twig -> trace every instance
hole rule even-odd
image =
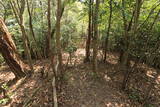
[[[54,75],[53,78],[52,84],[53,90],[53,94],[54,106],[52,107],[58,107],[57,95],[56,88],[56,80]]]

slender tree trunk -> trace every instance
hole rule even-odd
[[[160,8],[159,11],[158,10],[157,14],[154,19],[152,25],[151,23],[150,29],[152,29],[158,18],[160,13]]]
[[[105,45],[104,50],[105,48],[104,53],[104,63],[106,60],[107,52],[108,48],[108,44],[110,32],[112,21],[112,0],[110,0],[109,4],[110,6],[110,14],[108,22],[108,26],[107,35],[105,41]]]
[[[89,18],[88,29],[88,36],[86,42],[86,57],[84,61],[85,62],[89,62],[90,60],[90,48],[91,44],[92,30],[92,0],[90,0],[89,3],[89,9],[88,14]]]
[[[156,8],[160,5],[160,3],[156,4],[158,5],[153,5],[146,19],[145,20],[139,27],[140,28],[144,26],[145,23],[146,25],[146,23],[154,12]]]
[[[9,33],[7,28],[1,18],[0,21],[0,52],[8,65],[10,67],[16,78],[20,78],[25,76],[26,75],[24,71],[25,67],[24,69],[24,64],[19,57],[16,51],[16,47],[12,39],[10,34]]]
[[[41,59],[42,57],[41,53],[39,53],[36,39],[35,34],[33,29],[32,16],[32,11],[30,9],[29,1],[27,0],[26,0],[27,4],[27,8],[29,16],[29,25],[30,31],[32,35],[34,41],[35,47],[35,49],[36,57]],[[33,4],[32,7],[31,8],[33,8]],[[32,47],[31,46],[31,48],[32,48]],[[34,50],[34,49],[33,48],[33,50]]]
[[[120,55],[120,60],[122,64],[122,65],[126,66],[126,61],[128,58],[128,51],[127,53],[128,49],[127,51],[128,43],[128,36],[127,27],[127,23],[125,11],[125,2],[126,1],[122,0],[122,8],[123,6],[122,13],[123,20],[124,34],[124,39],[122,41],[124,40],[125,42],[124,43],[124,47],[123,48],[125,48],[125,52],[124,49],[123,50],[121,54],[123,55]]]
[[[98,20],[99,6],[99,2],[101,1],[97,0],[96,0],[96,4],[94,14],[94,19],[93,17],[94,21],[94,31],[93,44],[93,71],[96,72],[97,70],[97,61],[98,47]]]
[[[47,11],[48,11],[47,17],[48,21],[48,33],[46,39],[46,54],[48,58],[50,56],[51,48],[51,0],[48,0],[48,7]]]
[[[20,24],[21,32],[22,32],[22,36],[24,44],[25,52],[26,53],[29,65],[32,72],[34,71],[32,64],[31,54],[29,48],[27,38],[26,32],[23,24]]]
[[[65,7],[64,2],[62,6],[60,18],[62,18],[64,11]],[[53,38],[56,30],[56,27],[54,27],[53,29],[52,27],[51,38]],[[56,25],[55,24],[55,26],[56,26]]]
[[[124,29],[128,31],[125,31],[128,36],[128,33],[131,29],[133,24],[133,20],[135,11],[134,9],[132,16],[131,21],[130,19],[129,25],[125,28],[127,29]],[[124,59],[122,58],[126,55],[123,54],[125,53],[124,49],[121,49],[120,54],[119,61],[121,64],[125,61],[123,61]],[[127,48],[128,46],[128,42],[124,42],[124,40],[123,38],[120,42],[122,48],[124,48],[126,46]],[[129,62],[129,58],[127,61],[127,65]],[[129,37],[125,36],[126,37],[128,38]],[[127,39],[126,38],[126,40],[127,40]],[[124,46],[124,45],[125,45],[125,46]]]
[[[57,69],[58,73],[57,76],[59,77],[63,76],[62,71],[62,59],[61,44],[61,39],[60,41],[61,37],[60,31],[61,25],[60,26],[61,16],[61,0],[57,0],[57,14],[56,19],[57,17],[56,26],[56,46],[58,58],[58,71]]]
[[[35,34],[33,29],[32,18],[32,13],[30,9],[29,1],[27,0],[26,0],[27,4],[27,8],[29,17],[29,22],[30,30],[32,34],[34,40],[36,43],[36,39]],[[33,8],[33,7],[32,6],[32,8]]]

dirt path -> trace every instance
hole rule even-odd
[[[78,50],[76,54],[76,56],[77,56],[81,57],[77,64],[77,66],[73,68],[69,68],[65,73],[65,84],[63,88],[63,92],[64,100],[61,106],[62,107],[129,107],[130,102],[127,97],[124,93],[120,92],[119,85],[113,82],[111,78],[111,77],[108,76],[108,72],[114,72],[113,66],[116,64],[115,57],[111,55],[108,59],[108,61],[114,65],[99,65],[99,67],[98,74],[93,73],[91,67],[92,69],[91,64],[83,64],[84,50]],[[112,58],[112,60],[109,59]]]
[[[98,77],[97,76],[97,75],[91,72],[86,71],[77,69],[72,69],[72,71],[66,73],[67,79],[67,81],[65,87],[63,87],[65,94],[64,93],[65,99],[64,103],[63,101],[63,106],[60,107],[129,107],[130,102],[126,100],[127,97],[121,93],[117,87],[112,86],[112,82],[110,78],[106,75],[104,78]]]

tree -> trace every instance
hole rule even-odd
[[[90,48],[91,44],[92,30],[92,13],[93,1],[91,0],[89,0],[89,4],[87,5],[89,5],[88,16],[89,20],[88,21],[88,34],[86,42],[86,57],[84,61],[85,62],[89,62],[90,60]]]
[[[126,22],[124,10],[122,11],[124,23],[124,31],[125,29],[124,33],[125,32],[124,34],[126,42],[127,47],[126,50],[123,55],[123,59],[122,66],[123,66],[125,71],[126,71],[126,74],[125,74],[122,86],[122,89],[125,89],[127,81],[128,81],[128,78],[130,73],[129,69],[127,72],[126,69],[127,69],[126,66],[129,56],[129,51],[131,47],[131,44],[129,40],[128,41],[129,36],[129,32],[127,28],[127,24],[126,23],[128,22]],[[142,4],[142,0],[136,0],[135,6],[135,10],[133,10],[133,21],[130,22],[133,22],[133,27],[131,31],[130,32],[131,35],[135,37],[137,36],[138,30],[137,32],[138,27],[138,23],[139,19],[140,11]],[[123,8],[124,6],[124,2],[125,4],[124,0],[122,2]]]
[[[112,21],[112,14],[113,8],[112,10],[113,6],[112,8],[112,2],[114,1],[110,0],[109,3],[110,9],[110,13],[108,21],[108,25],[107,34],[105,35],[107,35],[105,39],[105,43],[104,56],[104,63],[106,60],[107,53],[108,45],[108,40],[109,42],[108,38],[109,39],[110,32]]]
[[[61,77],[62,75],[62,59],[61,44],[61,39],[60,41],[61,37],[60,31],[61,25],[60,23],[61,19],[61,0],[57,0],[57,8],[56,23],[56,47],[58,59],[58,70],[57,71],[58,75],[56,76]]]
[[[94,12],[93,20],[94,26],[94,30],[93,43],[93,71],[96,72],[97,68],[97,61],[98,47],[98,20],[99,6],[99,0],[96,0],[96,4]]]
[[[50,56],[51,52],[51,0],[48,0],[48,7],[47,12],[48,12],[47,16],[48,22],[48,32],[46,40],[46,53],[47,57]]]
[[[13,0],[8,2],[10,2],[10,5],[12,9],[16,19],[20,27],[22,34],[23,42],[25,53],[27,56],[27,60],[28,58],[29,65],[32,71],[34,71],[32,64],[32,61],[30,52],[29,45],[28,47],[29,42],[26,32],[23,21],[23,15],[25,8],[25,2],[26,4],[25,0],[19,1],[17,1],[17,3]]]
[[[35,34],[33,27],[33,20],[32,22],[33,18],[32,19],[33,11],[33,2],[30,4],[32,4],[30,8],[29,1],[30,0],[26,0],[28,13],[29,17],[29,25],[30,31],[34,41],[35,47],[35,51],[37,58],[42,58],[41,53],[38,52],[38,48],[36,39]],[[31,48],[32,48],[32,47],[31,46]]]
[[[19,57],[16,51],[16,47],[12,39],[10,34],[9,33],[7,28],[4,23],[2,19],[0,19],[0,52],[8,65],[10,67],[16,78],[20,78],[25,76],[26,74],[25,69],[26,69],[23,62]]]
[[[64,12],[65,6],[66,8],[66,2],[69,0],[65,0],[63,3],[62,7],[61,8],[60,18],[62,18]],[[55,33],[56,27],[54,27],[53,29],[52,27],[51,38],[53,38]],[[56,25],[55,24],[55,26],[56,26]]]

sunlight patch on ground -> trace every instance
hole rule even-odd
[[[78,49],[76,52],[76,56],[80,56],[78,57],[82,56],[85,56],[85,49]]]
[[[129,104],[120,104],[111,102],[107,102],[106,104],[105,102],[105,106],[108,107],[130,107]]]
[[[108,75],[105,75],[104,78],[107,82],[111,80],[110,76],[109,78]]]
[[[36,71],[36,72],[40,70],[41,68],[42,70],[42,66],[34,66],[34,71]]]
[[[6,68],[6,66],[0,65],[0,71]]]
[[[3,81],[7,81],[11,80],[15,78],[14,74],[10,71],[0,71],[1,72],[0,77],[0,82]]]
[[[160,85],[160,77],[159,75],[156,81],[156,83]]]
[[[147,72],[147,76],[151,77],[149,78],[154,78],[153,73],[153,71],[152,70],[148,70]]]
[[[118,55],[111,53],[107,53],[107,60],[109,63],[114,65],[118,63]]]

